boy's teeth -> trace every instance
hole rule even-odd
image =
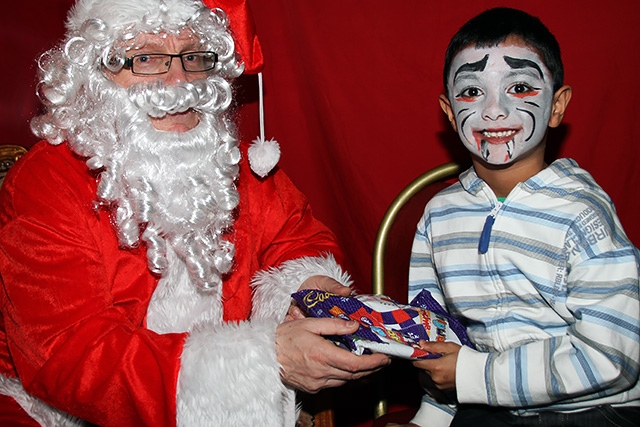
[[[509,130],[507,131],[492,132],[490,131],[483,131],[483,136],[490,138],[500,138],[510,136],[516,133],[516,131],[514,130]]]

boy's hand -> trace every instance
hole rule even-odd
[[[412,363],[414,366],[425,371],[431,378],[433,382],[438,389],[443,391],[455,389],[455,380],[457,356],[461,346],[451,342],[429,342],[422,340],[419,344],[421,348],[433,353],[441,354],[442,356],[438,358],[421,360]]]

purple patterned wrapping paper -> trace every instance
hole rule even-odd
[[[447,313],[427,291],[423,291],[408,305],[401,305],[389,297],[378,295],[360,295],[345,297],[318,290],[303,290],[292,295],[297,304],[311,317],[336,317],[348,320],[356,320],[361,327],[353,334],[327,338],[357,354],[379,352],[407,359],[419,359],[439,357],[439,355],[425,351],[418,346],[419,340],[434,341],[449,341],[473,347],[467,336],[464,325]]]

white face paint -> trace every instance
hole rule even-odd
[[[499,45],[495,47],[482,48],[468,47],[459,52],[454,59],[448,78],[448,92],[458,128],[459,136],[469,151],[491,164],[498,165],[510,163],[542,142],[550,119],[553,96],[553,80],[549,71],[540,58],[532,49],[518,45]]]

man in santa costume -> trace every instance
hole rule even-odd
[[[66,40],[40,58],[38,92],[46,111],[32,122],[34,132],[47,141],[36,144],[11,170],[0,193],[0,414],[0,425],[201,426],[289,426],[295,424],[295,389],[312,392],[366,375],[389,363],[385,355],[355,356],[321,337],[355,332],[358,325],[336,319],[307,319],[290,306],[290,294],[302,288],[316,288],[348,295],[350,279],[338,264],[340,254],[332,234],[313,217],[304,197],[275,165],[280,150],[260,137],[250,149],[239,141],[229,108],[232,102],[231,81],[243,72],[259,72],[263,60],[245,4],[238,0],[146,0],[79,0],[68,16]]]

